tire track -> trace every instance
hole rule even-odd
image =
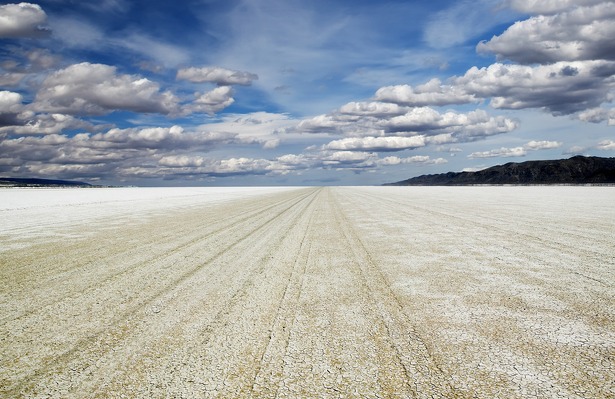
[[[189,267],[182,273],[164,281],[158,288],[145,288],[138,294],[147,296],[141,299],[133,300],[129,308],[123,309],[104,324],[71,344],[71,348],[51,356],[42,358],[40,363],[24,375],[17,381],[10,383],[10,387],[2,388],[5,393],[16,394],[20,391],[27,390],[35,385],[35,381],[58,372],[62,369],[64,364],[78,353],[85,352],[87,347],[111,347],[129,333],[124,322],[130,322],[142,309],[152,305],[157,299],[213,262],[250,237],[264,230],[274,221],[308,197],[313,196],[313,192],[308,191],[288,200],[257,213],[258,216],[264,216],[264,221],[256,220],[258,224],[254,227],[249,224],[243,228],[248,230],[238,237],[234,237],[232,242],[223,246],[193,267]],[[280,207],[272,215],[268,214],[271,209]],[[9,345],[14,352],[16,345]],[[76,329],[84,326],[75,326]]]
[[[569,251],[573,251],[565,243],[554,239],[562,235],[568,236],[570,240],[574,241],[580,238],[593,241],[601,241],[605,245],[611,244],[613,240],[606,240],[602,237],[586,236],[576,233],[565,231],[551,229],[551,225],[540,225],[542,236],[531,234],[521,230],[502,227],[502,218],[491,217],[485,213],[480,213],[480,218],[491,222],[487,223],[448,212],[437,210],[435,206],[429,208],[395,200],[391,197],[383,196],[377,196],[364,191],[358,192],[355,189],[354,193],[357,197],[362,196],[369,198],[368,202],[377,202],[388,204],[385,208],[394,208],[395,212],[416,217],[417,214],[424,215],[431,215],[428,219],[433,220],[446,219],[457,220],[465,224],[469,224],[490,232],[497,231],[504,237],[509,237],[513,235],[526,238],[525,242],[532,243],[537,247],[542,248],[546,247],[554,249],[568,248]],[[580,247],[574,247],[575,252],[583,252],[585,257],[596,259],[601,259],[603,255],[602,252]],[[527,226],[535,226],[536,222],[532,219],[524,224],[523,230],[527,230]],[[414,212],[405,211],[404,208],[411,208],[415,210]],[[515,215],[517,221],[523,215]],[[615,257],[609,260],[615,265]]]
[[[250,398],[275,398],[281,382],[281,376],[279,371],[283,368],[283,358],[286,353],[289,339],[294,323],[296,309],[302,290],[307,264],[310,255],[311,243],[307,237],[313,222],[314,214],[313,210],[304,229],[290,277],[275,312],[275,318],[270,328],[269,341],[261,357],[252,385],[250,394]]]
[[[343,398],[481,398],[503,397],[604,398],[615,392],[609,377],[614,371],[612,285],[602,285],[595,270],[605,266],[584,252],[574,255],[574,241],[568,248],[552,247],[512,232],[525,230],[531,237],[538,230],[526,224],[530,217],[509,228],[495,217],[480,218],[482,209],[452,218],[448,215],[467,208],[436,196],[432,214],[423,212],[427,200],[416,204],[399,196],[380,197],[368,188],[313,188],[203,208],[178,209],[171,215],[150,215],[150,221],[122,227],[91,255],[107,259],[77,261],[47,270],[43,281],[8,287],[8,291],[47,284],[54,297],[37,296],[28,309],[34,312],[13,322],[0,321],[0,397],[81,399],[108,398]],[[50,260],[74,259],[96,245],[53,245],[73,252]],[[76,275],[93,271],[95,266],[109,268],[77,284]],[[605,256],[610,239],[607,234],[594,249]],[[576,259],[578,268],[560,273],[560,265]],[[511,206],[494,215],[510,216],[519,204],[511,200]],[[38,278],[35,267],[25,268],[32,279]],[[479,216],[478,225],[463,220]],[[575,235],[558,237],[564,243]],[[591,231],[598,233],[607,220]],[[489,231],[492,221],[500,230]],[[555,231],[555,222],[544,230]],[[129,251],[110,255],[114,249]],[[34,307],[55,300],[56,304]]]
[[[124,302],[129,302],[130,297],[139,296],[145,289],[135,292],[135,285],[124,286],[124,292],[112,292],[112,288],[117,286],[117,281],[138,281],[141,285],[147,283],[150,279],[149,273],[147,266],[153,262],[160,264],[159,268],[170,269],[176,274],[181,271],[179,262],[184,263],[186,267],[190,267],[184,259],[190,258],[205,245],[204,239],[213,237],[220,232],[230,233],[242,229],[247,217],[231,226],[232,230],[225,229],[224,226],[218,229],[202,238],[198,237],[176,247],[172,250],[158,254],[155,258],[150,258],[127,267],[117,273],[102,279],[98,282],[90,285],[89,289],[82,289],[75,294],[69,293],[63,297],[64,301],[58,300],[53,302],[61,307],[56,313],[67,307],[66,299],[73,303],[73,308],[85,308],[88,303],[90,308],[96,307],[94,301],[108,304],[120,300]],[[55,312],[49,307],[53,304],[45,306],[38,306],[23,316],[30,316],[34,319],[33,323],[41,323],[35,319],[38,314],[46,315],[51,318]],[[269,206],[253,215],[258,216],[263,215],[274,207],[287,205],[291,199]],[[5,321],[7,327],[19,322],[22,328],[29,323],[16,319],[9,322]],[[136,256],[144,254],[139,251]]]
[[[366,198],[366,202],[386,204],[382,209],[394,209],[398,218],[404,216],[410,220],[419,217],[426,221],[441,220],[453,220],[458,221],[457,226],[464,226],[465,230],[471,231],[477,229],[485,232],[483,236],[490,237],[498,236],[500,240],[494,240],[500,246],[515,237],[524,243],[524,248],[523,252],[510,253],[514,257],[526,259],[534,254],[539,254],[536,258],[540,259],[545,250],[555,250],[560,258],[559,262],[569,273],[578,275],[589,280],[597,280],[606,287],[612,288],[613,284],[609,283],[610,268],[615,267],[615,256],[605,257],[604,250],[593,249],[577,245],[571,246],[547,237],[559,236],[553,230],[549,231],[549,226],[541,225],[544,237],[507,228],[501,226],[502,219],[491,218],[497,225],[487,223],[445,212],[400,202],[390,197],[378,196],[363,191],[355,190],[356,196]],[[579,258],[592,261],[602,266],[598,269],[592,268],[593,272],[600,272],[599,277],[581,273],[576,269]],[[613,240],[605,240],[603,246],[612,247],[614,252]],[[572,234],[570,239],[573,243],[578,237]],[[447,229],[451,231],[447,226],[436,226],[440,229]],[[502,249],[510,252],[514,248],[504,247]],[[481,214],[480,218],[489,219]],[[408,211],[407,208],[411,208],[415,211]]]
[[[416,227],[435,231],[434,238],[427,241],[442,245],[449,239],[455,244],[444,247],[458,250],[463,245],[470,245],[467,252],[440,256],[440,260],[423,259],[421,269],[413,270],[411,263],[399,261],[403,255],[420,259],[417,252],[432,253],[426,242],[396,253],[393,262],[401,266],[386,266],[386,275],[395,279],[397,290],[405,285],[404,275],[416,276],[430,282],[429,290],[418,288],[419,295],[410,291],[419,301],[418,306],[407,300],[405,308],[421,311],[418,316],[407,315],[422,328],[427,327],[429,318],[437,323],[431,330],[437,335],[430,340],[449,375],[456,373],[467,378],[463,385],[486,397],[495,393],[477,383],[481,378],[500,389],[500,394],[510,397],[523,397],[523,392],[535,392],[538,397],[583,397],[582,390],[591,387],[592,397],[603,397],[609,388],[597,389],[612,371],[612,361],[605,354],[612,350],[614,339],[603,327],[613,323],[612,289],[590,280],[581,282],[566,274],[574,274],[575,267],[595,271],[600,264],[582,254],[574,256],[575,262],[567,262],[559,252],[573,253],[576,246],[528,249],[522,236],[490,234],[488,229],[463,229],[463,223],[454,223],[448,235],[440,234],[448,213],[423,220],[410,212],[404,214],[403,203],[380,206],[386,200],[358,196],[359,200],[348,201],[348,192],[340,192],[339,198],[353,210],[352,221],[362,221],[360,238],[370,237],[368,233],[375,225],[381,227],[395,219],[410,226],[417,220]],[[387,258],[383,242],[393,246],[404,241],[392,237],[388,240],[368,240],[369,249],[378,249],[376,258],[382,266]],[[443,338],[449,336],[462,344],[453,349]],[[478,370],[466,369],[465,362],[473,358]],[[425,306],[433,312],[449,311],[441,317],[425,310]],[[380,209],[375,215],[368,214],[367,203],[370,210]],[[575,329],[563,335],[560,330]],[[454,320],[457,315],[464,316],[460,321]],[[411,234],[406,227],[403,237]],[[560,273],[565,265],[568,273]],[[449,266],[442,262],[456,262]],[[602,247],[603,260],[606,252]]]
[[[374,309],[382,321],[390,343],[395,350],[397,359],[402,366],[406,377],[406,382],[411,389],[414,398],[461,398],[465,396],[452,386],[448,378],[434,359],[429,348],[414,325],[405,313],[404,307],[392,289],[388,280],[377,265],[369,251],[342,210],[339,202],[335,197],[330,200],[336,222],[345,240],[347,249],[351,252],[355,260],[354,264],[361,281],[369,295]]]
[[[287,252],[286,247],[292,243],[316,196],[312,196],[294,209],[284,221],[279,221],[254,239],[265,244],[250,241],[250,249],[239,254],[237,249],[227,255],[236,263],[243,259],[250,264],[247,270],[236,270],[225,278],[229,283],[217,282],[218,286],[224,284],[220,296],[225,299],[212,299],[209,295],[200,302],[194,303],[175,328],[163,334],[170,338],[162,345],[164,354],[160,357],[159,345],[155,345],[156,352],[141,354],[142,358],[158,357],[157,365],[150,369],[136,370],[132,368],[127,372],[132,379],[136,373],[142,376],[141,380],[153,379],[168,386],[164,392],[159,388],[148,387],[146,397],[170,395],[193,397],[214,397],[219,394],[223,397],[242,397],[247,395],[251,389],[253,376],[257,373],[260,358],[265,350],[269,334],[268,328],[273,320],[276,292],[282,295],[281,274],[285,272],[285,265],[275,266],[272,259],[277,263],[286,256],[291,257],[295,251]],[[115,390],[124,392],[131,387],[124,387],[121,381],[126,378],[126,374],[116,376],[115,381],[110,382],[116,386]],[[237,331],[245,328],[245,318],[257,324],[251,325],[249,333],[241,334]],[[237,336],[238,333],[243,339],[234,342],[229,347],[225,337]],[[242,376],[233,376],[231,370],[241,367]],[[212,273],[218,281],[222,277],[219,272]],[[180,331],[192,331],[187,338]],[[179,302],[180,298],[173,298],[171,302]],[[264,288],[269,285],[275,292]],[[194,286],[197,281],[192,281],[189,286]],[[216,368],[216,372],[212,374],[212,368]],[[275,256],[279,252],[287,253]],[[273,298],[267,298],[266,292]]]
[[[15,314],[19,298],[14,295],[10,295],[0,303],[0,309],[6,310],[0,319],[1,323],[44,312],[46,307],[59,303],[69,297],[84,296],[107,283],[111,285],[116,279],[127,278],[128,274],[153,262],[162,262],[175,256],[177,252],[200,246],[206,240],[230,228],[239,229],[243,223],[248,222],[254,217],[265,213],[277,206],[281,206],[293,200],[293,197],[278,201],[264,208],[259,201],[254,203],[258,208],[241,212],[237,215],[230,215],[226,218],[217,220],[213,226],[207,226],[205,233],[195,229],[188,232],[191,234],[179,234],[185,232],[185,226],[182,222],[173,229],[165,229],[164,235],[144,235],[148,239],[153,239],[151,243],[144,244],[154,251],[143,252],[142,237],[138,237],[139,247],[135,248],[134,244],[129,243],[127,247],[119,247],[119,253],[114,253],[118,250],[117,240],[113,239],[105,246],[97,246],[91,251],[92,239],[54,252],[62,258],[56,259],[42,256],[41,253],[25,258],[19,255],[14,260],[3,256],[2,264],[40,265],[40,259],[44,259],[47,265],[63,265],[67,255],[74,265],[60,272],[55,267],[47,272],[54,280],[62,282],[66,289],[59,289],[58,284],[53,281],[43,281],[44,272],[36,267],[38,278],[33,281],[38,284],[24,286],[18,282],[7,280],[7,287],[22,286],[14,293],[23,293],[31,309]],[[114,254],[105,257],[104,262],[99,258],[109,250],[109,246],[113,246]],[[70,272],[81,280],[77,283],[70,280],[65,274]],[[85,254],[89,261],[84,265],[83,258],[69,255],[76,253]],[[18,265],[11,268],[2,267],[4,274],[11,274]],[[108,274],[114,264],[121,267],[116,273]],[[83,285],[83,273],[89,278],[89,285]],[[17,273],[25,277],[31,273]],[[134,260],[126,261],[130,255]],[[172,238],[171,245],[167,244]],[[143,259],[144,252],[147,257]],[[147,230],[142,228],[137,231]],[[179,238],[180,243],[176,244]]]

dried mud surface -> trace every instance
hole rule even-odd
[[[144,213],[126,211],[127,204],[102,220],[86,218],[53,224],[46,218],[48,234],[33,231],[34,222],[24,219],[29,229],[0,229],[0,398],[567,398],[614,398],[615,386],[615,189],[590,187],[386,187],[334,187],[285,190],[201,205],[196,195],[179,207],[151,208]]]

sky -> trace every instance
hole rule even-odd
[[[397,181],[424,174],[478,170],[498,164],[539,159],[558,159],[578,155],[615,157],[615,1],[576,0],[351,0],[132,0],[47,0],[34,3],[0,3],[0,176],[67,179],[107,185],[178,186],[371,185]]]

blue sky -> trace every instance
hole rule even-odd
[[[47,0],[34,3],[0,3],[0,176],[78,179],[105,184],[164,185],[262,185],[381,184],[423,174],[477,169],[512,161],[565,158],[577,154],[615,157],[615,44],[615,2],[588,0],[361,1],[230,0],[155,1],[104,0],[100,1]]]

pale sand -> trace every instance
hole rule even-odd
[[[0,361],[0,398],[19,398],[610,398],[615,392],[615,187],[337,187],[333,188],[205,189],[136,189],[120,199],[103,189],[37,190],[7,200],[11,190],[0,190]]]

